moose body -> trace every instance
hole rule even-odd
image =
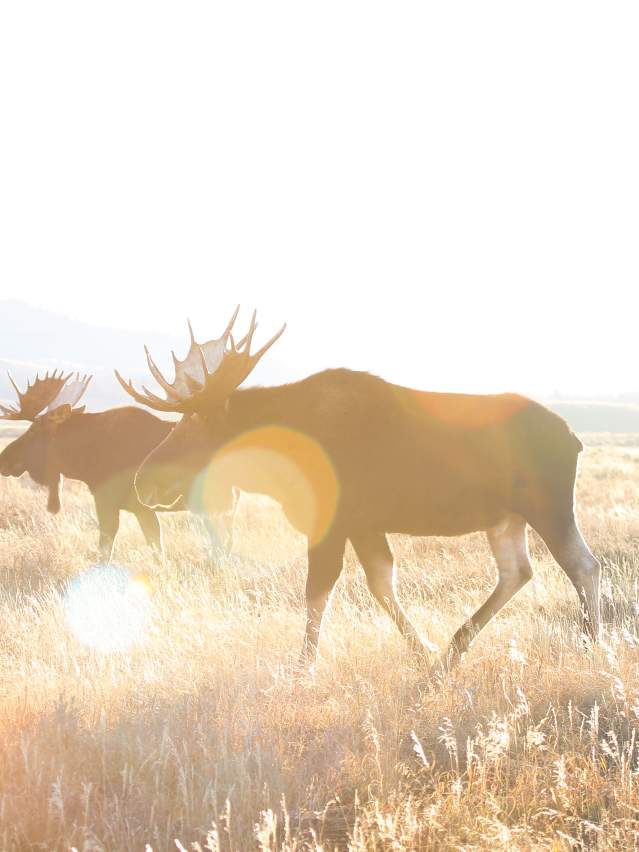
[[[255,355],[248,354],[255,325],[254,316],[245,350],[226,349],[215,367],[195,374],[188,394],[179,396],[167,388],[168,401],[150,400],[159,408],[183,412],[183,419],[143,463],[135,478],[139,498],[149,506],[170,506],[204,478],[210,481],[209,506],[224,500],[231,487],[267,494],[279,501],[292,523],[308,536],[307,624],[302,656],[309,659],[315,656],[322,615],[342,567],[345,545],[349,539],[365,571],[371,591],[415,649],[422,653],[423,645],[396,598],[394,561],[386,537],[388,533],[449,536],[485,530],[498,567],[498,585],[483,606],[459,629],[437,667],[452,666],[487,622],[532,576],[526,539],[528,523],[539,533],[576,588],[581,602],[585,629],[595,638],[599,628],[599,565],[580,535],[574,515],[574,488],[581,443],[563,420],[535,401],[513,394],[484,396],[422,392],[394,385],[369,374],[342,369],[325,371],[288,386],[236,390],[273,340]],[[302,511],[293,471],[299,470],[316,497],[313,511]],[[130,394],[140,401],[146,398],[120,379]]]
[[[207,422],[200,414],[184,418],[167,441],[153,452],[137,475],[137,489],[143,499],[158,498],[168,505],[211,459],[214,454],[231,445],[236,436],[258,434],[263,427],[277,427],[310,437],[322,447],[335,470],[340,487],[331,530],[375,530],[421,535],[455,535],[491,528],[512,512],[526,516],[533,526],[545,509],[572,513],[573,487],[580,442],[561,418],[535,402],[515,395],[480,396],[419,392],[390,384],[369,374],[345,370],[329,370],[287,386],[239,390],[232,394],[222,415]],[[228,475],[241,477],[248,492],[270,487],[288,515],[296,519],[296,507],[288,501],[285,484],[274,481],[267,471],[237,465]],[[271,458],[278,458],[286,449],[277,438]],[[161,475],[174,470],[177,480],[162,482]],[[222,496],[231,484],[228,480],[215,488]],[[163,483],[165,492],[154,493]]]
[[[134,475],[146,456],[170,433],[173,424],[139,408],[129,406],[93,413],[75,410],[67,411],[67,418],[60,422],[44,417],[35,420],[29,429],[0,453],[0,474],[18,476],[27,472],[34,481],[49,488],[48,509],[55,512],[60,508],[58,490],[61,476],[82,481],[88,486],[94,498],[100,533],[99,546],[103,556],[109,559],[119,526],[121,509],[131,512],[136,516],[147,542],[161,551],[162,547],[161,529],[156,513],[138,500],[134,486]],[[186,504],[182,501],[171,510],[186,509]]]

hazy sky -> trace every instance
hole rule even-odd
[[[189,314],[201,336],[219,334],[234,304],[259,307],[263,334],[289,321],[277,355],[308,370],[336,364],[362,368],[424,388],[585,392],[639,388],[637,341],[639,257],[639,8],[635,2],[437,3],[271,2],[6,2],[0,10],[0,298],[20,298],[104,325],[176,330]]]

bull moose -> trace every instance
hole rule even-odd
[[[395,385],[369,374],[345,369],[330,369],[284,386],[237,389],[285,329],[285,325],[253,355],[250,350],[256,325],[254,312],[247,337],[237,346],[232,335],[237,309],[217,345],[193,354],[186,382],[168,382],[146,350],[148,367],[166,395],[138,391],[116,371],[119,382],[135,400],[159,411],[181,413],[182,419],[148,456],[135,476],[139,498],[150,508],[168,508],[187,495],[197,479],[208,478],[208,506],[223,505],[230,488],[266,493],[277,500],[292,523],[308,537],[307,618],[302,659],[311,663],[315,658],[323,612],[342,569],[345,543],[349,538],[365,572],[371,592],[415,650],[424,653],[423,644],[396,597],[394,560],[386,537],[388,533],[449,536],[485,531],[498,568],[498,584],[483,605],[459,628],[436,668],[445,671],[467,650],[472,639],[533,576],[527,546],[527,524],[536,530],[576,588],[581,604],[584,630],[594,639],[599,631],[599,564],[584,541],[575,520],[574,489],[581,443],[563,419],[536,402],[517,394],[479,395],[425,392]]]
[[[110,559],[122,509],[134,513],[148,544],[162,552],[161,528],[155,511],[142,504],[137,498],[133,484],[136,470],[152,449],[168,435],[174,424],[137,407],[119,407],[96,413],[88,413],[78,404],[92,377],[55,372],[35,379],[22,393],[9,375],[18,398],[17,405],[10,408],[0,405],[0,419],[31,421],[31,426],[0,453],[0,474],[7,476],[19,476],[27,471],[35,482],[49,488],[47,509],[55,514],[60,508],[59,488],[62,476],[83,481],[87,484],[94,498],[99,527],[99,548],[103,558]],[[222,521],[224,544],[228,550],[232,547],[233,510],[236,497],[233,493],[230,514]],[[215,533],[209,522],[206,529],[216,542]],[[172,509],[187,509],[184,502]]]

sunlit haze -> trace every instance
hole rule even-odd
[[[144,575],[134,575],[129,569],[112,563],[93,566],[71,580],[64,596],[65,619],[68,627],[79,642],[88,647],[104,653],[129,650],[132,646],[146,639],[152,613],[152,606],[147,581]]]
[[[483,391],[511,389],[540,394],[633,391],[639,387],[636,341],[639,213],[638,7],[633,4],[387,3],[5,3],[0,14],[0,298],[17,298],[94,323],[131,329],[179,331],[190,315],[201,337],[218,335],[238,301],[244,324],[257,306],[264,338],[288,321],[276,355],[295,375],[333,365],[365,369],[419,388]]]

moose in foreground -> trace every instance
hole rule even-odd
[[[0,453],[0,475],[19,476],[27,472],[36,483],[46,486],[49,491],[47,509],[54,514],[60,510],[59,490],[62,476],[83,481],[87,484],[94,498],[100,533],[99,548],[103,558],[110,559],[122,509],[134,513],[148,544],[162,552],[161,528],[155,511],[139,502],[133,485],[135,472],[154,447],[169,434],[174,424],[136,407],[130,406],[110,409],[97,413],[88,413],[78,404],[92,377],[53,372],[29,383],[24,393],[20,391],[13,379],[9,377],[19,399],[14,407],[0,406],[0,419],[31,422],[31,426]],[[231,549],[235,492],[228,513],[219,523],[223,528],[223,547]],[[207,521],[207,532],[216,543],[215,532]],[[178,362],[178,385],[181,370],[187,362]],[[172,510],[187,509],[183,501]]]
[[[182,419],[146,459],[136,474],[136,489],[141,500],[150,507],[171,507],[205,476],[209,506],[222,505],[231,487],[268,494],[279,502],[290,521],[308,537],[307,620],[302,659],[311,663],[315,657],[323,612],[342,567],[346,540],[350,541],[364,569],[371,592],[417,652],[425,649],[396,597],[394,560],[386,538],[388,533],[451,536],[485,530],[498,568],[498,583],[486,602],[459,628],[436,668],[446,671],[467,649],[472,639],[532,576],[527,544],[527,524],[538,532],[579,593],[584,630],[595,640],[599,630],[599,564],[584,541],[575,520],[574,488],[581,443],[562,418],[537,403],[516,394],[480,395],[423,392],[391,384],[370,374],[334,368],[284,386],[238,389],[286,326],[252,355],[255,313],[244,341],[236,346],[231,332],[238,310],[216,345],[191,362],[187,383],[167,382],[147,351],[147,363],[166,396],[138,391],[115,371],[123,387],[135,400],[159,411],[181,413]],[[313,499],[301,499],[310,490]]]

